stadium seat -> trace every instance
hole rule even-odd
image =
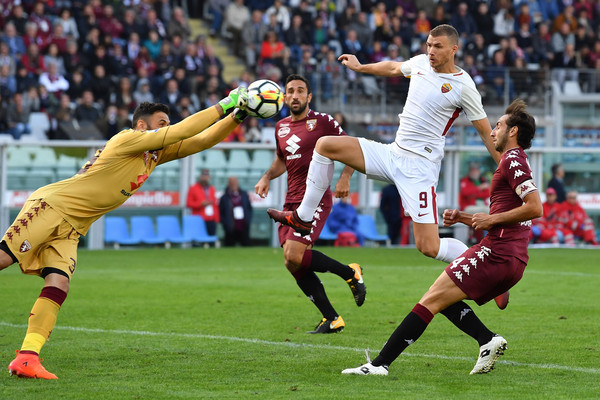
[[[328,225],[328,221],[326,221],[322,231],[321,232],[319,236],[320,241],[321,240],[328,241],[333,241],[337,239],[337,234],[333,233],[330,229]]]
[[[192,241],[198,243],[204,243],[206,244],[211,243],[218,244],[218,240],[217,236],[213,235],[208,235],[206,228],[205,223],[202,217],[197,215],[187,215],[183,217],[183,236],[187,238],[191,238]]]
[[[142,243],[147,244],[163,244],[167,242],[166,238],[161,235],[157,235],[154,226],[152,219],[148,216],[134,216],[130,218],[131,226],[131,237],[136,240],[138,240]]]
[[[235,176],[242,180],[248,176],[250,171],[251,162],[247,149],[232,149],[229,155],[228,168],[227,172],[228,176]]]
[[[124,217],[116,217],[106,216],[104,219],[105,224],[104,235],[104,241],[108,244],[113,244],[114,248],[119,248],[120,245],[135,245],[140,244],[140,241],[133,238],[130,235],[126,220]]]
[[[177,216],[171,215],[161,215],[156,218],[157,224],[157,230],[168,242],[173,243],[177,243],[181,244],[186,243],[191,243],[192,241],[191,237],[186,237],[182,235],[179,220]]]
[[[387,234],[383,235],[378,233],[376,227],[375,220],[370,215],[362,214],[358,214],[358,229],[362,234],[366,240],[374,242],[384,242],[388,245],[390,244],[390,240]]]

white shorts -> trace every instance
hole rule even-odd
[[[364,157],[366,174],[369,178],[393,183],[397,187],[404,208],[414,222],[426,224],[431,223],[438,224],[438,217],[436,188],[438,183],[441,162],[434,162],[416,154],[400,148],[396,143],[387,144],[375,142],[364,138],[358,138]]]

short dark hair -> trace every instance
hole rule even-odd
[[[308,94],[312,93],[311,87],[309,82],[304,76],[297,74],[290,74],[287,78],[285,83],[285,87],[287,87],[287,84],[292,81],[295,80],[299,80],[303,81],[306,85]]]
[[[535,133],[536,127],[535,119],[530,113],[526,111],[527,105],[522,99],[515,99],[507,108],[505,112],[508,116],[506,122],[508,130],[514,126],[518,127],[517,141],[518,145],[524,149],[530,148]]]
[[[137,124],[138,120],[142,119],[146,122],[148,122],[144,119],[150,116],[157,112],[164,112],[165,114],[169,114],[169,108],[166,104],[147,102],[143,102],[137,106],[133,114],[133,121],[132,121],[134,128]]]
[[[555,176],[560,168],[562,167],[562,164],[558,163],[556,163],[552,165],[551,168],[552,175]]]
[[[443,36],[447,36],[452,43],[458,44],[459,35],[457,31],[453,26],[446,24],[442,24],[435,27],[430,31],[429,35],[433,37]]]

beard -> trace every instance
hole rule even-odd
[[[497,140],[495,146],[496,151],[503,153],[506,147],[508,140],[508,133],[506,129],[504,136],[503,134],[500,138],[497,135]]]
[[[303,103],[301,102],[297,105],[291,105],[288,107],[291,113],[296,116],[301,114],[306,110],[308,103],[309,102],[305,102]]]

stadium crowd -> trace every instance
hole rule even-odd
[[[211,36],[220,36],[247,67],[247,71],[232,82],[223,81],[223,63],[203,36],[193,37],[188,15],[178,3],[167,0],[89,1],[49,0],[0,0],[0,132],[9,132],[16,138],[27,132],[30,112],[46,112],[52,119],[51,139],[60,121],[92,121],[107,139],[128,124],[128,116],[141,101],[158,101],[171,106],[171,121],[175,122],[200,109],[212,105],[233,87],[246,84],[259,77],[281,81],[293,71],[311,78],[315,94],[325,101],[331,98],[336,85],[357,80],[356,74],[340,65],[336,58],[343,52],[356,54],[363,63],[387,59],[402,60],[424,51],[423,41],[430,29],[442,23],[450,23],[460,32],[462,44],[458,60],[490,98],[501,97],[505,87],[506,69],[512,67],[543,70],[552,69],[557,80],[575,79],[578,68],[600,69],[600,2],[589,0],[495,0],[491,1],[403,0],[377,2],[364,0],[313,1],[303,0],[212,0],[193,3],[192,16],[207,18]],[[510,90],[526,84],[528,74],[511,75]],[[407,83],[392,77],[387,83],[390,92]],[[238,133],[233,140],[244,141],[258,140],[257,135]]]

